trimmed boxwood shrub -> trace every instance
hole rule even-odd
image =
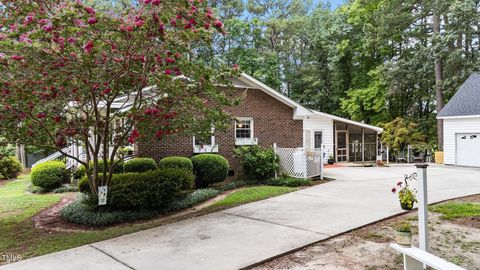
[[[76,179],[80,179],[84,177],[86,174],[86,170],[85,166],[81,165],[80,165],[77,170],[74,174],[74,178]],[[113,174],[118,174],[123,173],[123,162],[119,161],[121,162],[114,161],[114,162],[118,162],[114,165],[113,170]],[[98,163],[99,169],[99,173],[103,173],[103,168],[104,170],[103,164],[103,160],[99,160]],[[90,171],[94,171],[93,170],[91,166],[93,165],[93,161],[90,161]]]
[[[31,174],[31,180],[33,185],[40,187],[45,190],[52,190],[61,186],[64,181],[68,179],[68,175],[65,163],[58,161],[48,161],[37,165],[32,169]]]
[[[10,157],[6,156],[2,158],[0,158],[0,180],[5,179],[14,179],[21,173],[22,169],[20,162],[14,157]]]
[[[157,168],[157,164],[156,164],[155,160],[154,160],[150,158],[134,158],[134,159],[127,161],[123,164],[123,171],[124,173],[135,172],[139,172],[137,173],[144,172],[154,170]]]
[[[279,157],[277,156],[272,148],[264,148],[255,144],[254,146],[243,146],[235,149],[234,152],[236,157],[239,158],[241,164],[242,164],[245,174],[252,180],[264,180],[269,178],[273,176],[275,172],[279,167]]]
[[[127,210],[138,209],[157,209],[166,206],[175,199],[181,196],[182,191],[191,189],[193,186],[194,176],[192,173],[182,169],[160,169],[141,173],[126,173],[113,175],[108,192],[108,207],[112,209],[123,209]],[[92,193],[86,176],[80,180],[78,187],[79,191],[86,194]],[[97,203],[93,199],[92,203]]]
[[[228,175],[229,165],[228,161],[224,157],[220,155],[214,154],[200,154],[195,156],[191,159],[193,164],[194,170],[196,177],[195,183],[197,188],[201,188],[209,186],[211,184],[221,182],[225,180]]]
[[[141,173],[129,173],[114,175],[108,193],[108,200],[111,208],[128,210],[137,209],[157,209],[168,206],[172,201],[180,196],[182,190],[188,189],[192,188],[194,178],[193,174],[185,170],[175,169],[162,169]]]
[[[193,172],[193,164],[191,160],[189,158],[185,157],[175,156],[171,156],[173,157],[167,157],[160,160],[159,164],[159,168],[174,168],[185,169],[189,171]]]

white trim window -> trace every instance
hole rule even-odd
[[[218,153],[218,146],[215,142],[214,128],[212,126],[211,135],[211,136],[205,139],[200,139],[197,135],[197,137],[193,136],[193,152],[196,153]]]
[[[253,145],[257,144],[257,140],[254,136],[254,122],[252,117],[237,117],[237,119],[235,122],[235,144],[238,145]]]

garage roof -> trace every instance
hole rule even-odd
[[[454,117],[480,116],[480,75],[477,73],[473,73],[458,90],[456,93],[447,104],[440,112],[437,117],[438,119]]]

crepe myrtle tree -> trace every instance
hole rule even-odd
[[[116,151],[121,147],[139,140],[160,140],[166,136],[201,133],[211,129],[213,124],[216,130],[225,129],[231,118],[224,109],[238,101],[234,97],[228,80],[238,72],[236,66],[212,69],[195,60],[195,52],[192,47],[208,46],[213,32],[217,31],[223,33],[223,26],[203,0],[143,0],[123,11],[101,12],[79,1],[32,1],[24,0],[0,1],[0,136],[13,143],[32,145],[62,152],[66,156],[76,160],[86,167],[91,189],[95,195],[99,186],[108,185],[112,177]],[[86,156],[82,159],[62,149],[78,141],[85,147]],[[112,125],[118,119],[122,119],[123,125]]]

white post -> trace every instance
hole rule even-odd
[[[320,179],[323,180],[323,169],[324,165],[323,167],[324,159],[324,147],[326,147],[322,144],[320,148]]]
[[[386,155],[387,161],[386,162],[388,167],[389,163],[389,148],[387,145],[386,150]]]
[[[427,252],[429,251],[428,236],[428,208],[427,185],[427,170],[428,164],[416,164],[417,170],[417,174],[418,206],[418,219],[419,241],[419,248]]]
[[[276,156],[277,153],[277,148],[276,143],[273,143],[273,149]],[[276,180],[278,178],[277,171],[278,170],[275,170],[274,177]]]

